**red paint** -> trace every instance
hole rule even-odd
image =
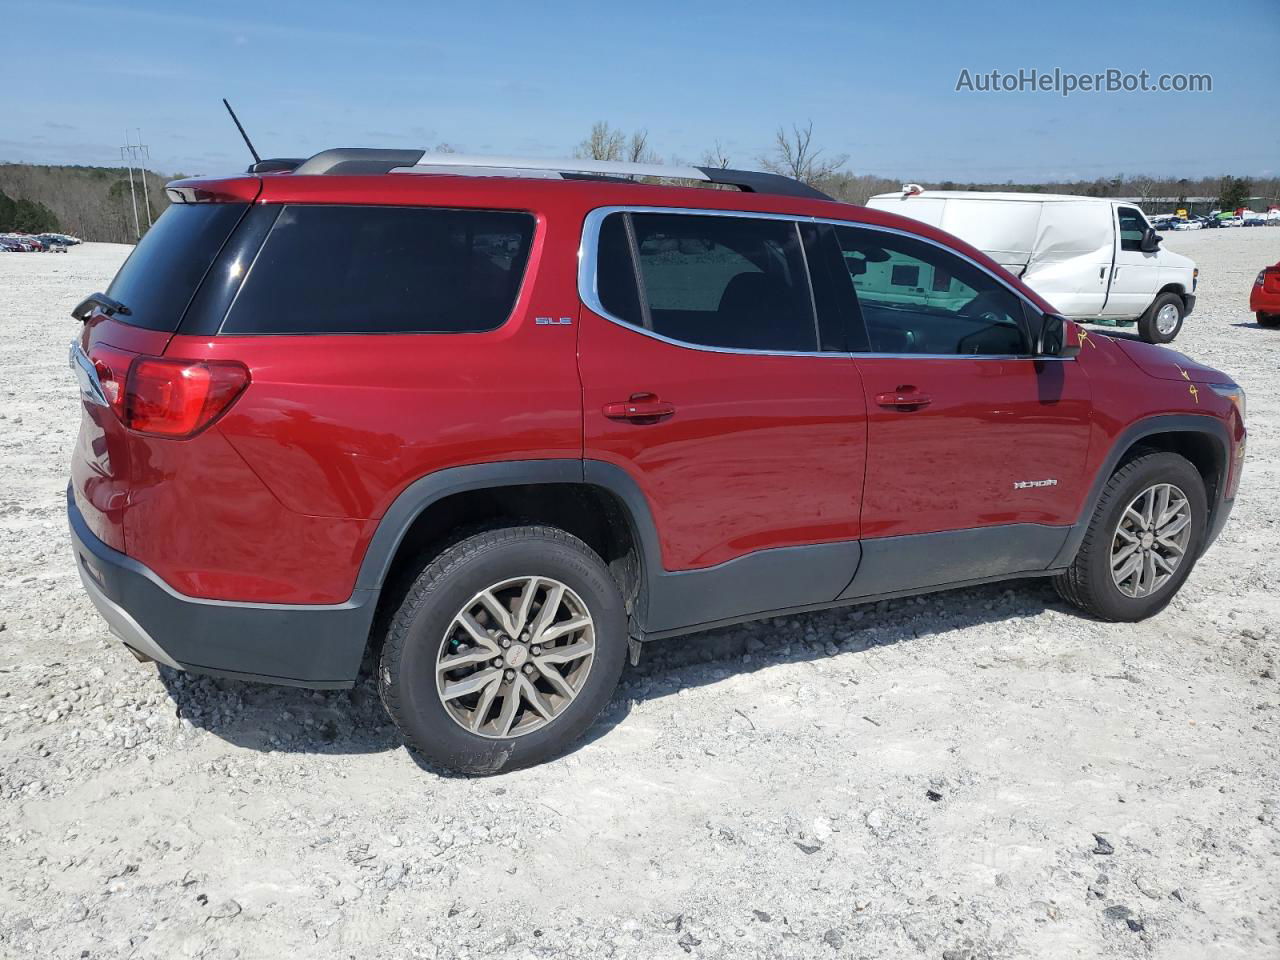
[[[864,537],[925,533],[1008,523],[1064,524],[1074,522],[1076,509],[1092,477],[1084,472],[1090,441],[1091,385],[1083,364],[1064,360],[860,357],[856,360],[868,393],[868,459],[862,521]],[[905,385],[930,398],[929,404],[916,408],[880,405],[875,396],[889,391],[891,403]],[[1056,479],[1057,485],[1014,489],[1014,481],[1034,482]]]
[[[688,569],[720,563],[762,548],[857,539],[866,443],[864,404],[858,372],[849,356],[836,354],[799,357],[723,353],[675,346],[600,317],[584,307],[580,314],[580,361],[584,403],[585,457],[619,465],[636,479],[645,493],[656,524],[666,569]],[[649,394],[675,408],[671,417],[645,424],[614,420],[605,409],[636,394]]]
[[[617,464],[637,480],[654,514],[666,569],[704,568],[760,549],[1015,522],[1069,524],[1081,516],[1090,482],[1121,430],[1147,415],[1190,412],[1230,419],[1234,408],[1207,388],[1192,397],[1186,381],[1154,378],[1111,339],[1091,333],[1076,360],[1056,361],[745,355],[679,347],[603,319],[579,304],[575,279],[583,218],[595,207],[626,204],[787,213],[890,226],[936,240],[999,272],[980,251],[916,221],[832,202],[650,185],[435,176],[315,177],[269,176],[179,183],[189,199],[306,203],[407,204],[527,210],[539,220],[523,288],[509,323],[490,333],[455,335],[193,337],[145,331],[95,314],[84,330],[85,349],[107,346],[130,355],[245,365],[251,382],[212,426],[187,439],[158,438],[127,429],[112,410],[87,405],[71,473],[77,500],[95,534],[150,567],[176,590],[193,596],[263,602],[332,603],[347,600],[377,521],[410,482],[447,467],[501,460],[589,457]],[[576,325],[535,325],[536,316],[577,317]],[[1011,481],[1049,479],[1058,485],[1014,490]]]

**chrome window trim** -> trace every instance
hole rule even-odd
[[[604,219],[613,213],[652,213],[776,220],[861,228],[903,237],[929,244],[969,264],[1013,294],[1022,303],[1039,312],[1039,307],[1016,288],[967,255],[931,238],[910,231],[855,221],[783,213],[639,205],[615,205],[595,208],[589,211],[584,222],[579,250],[578,291],[581,301],[596,314],[624,328],[675,346],[706,352],[748,355],[822,357],[882,357],[926,359],[1073,361],[1075,357],[1050,357],[1031,354],[998,355],[937,354],[813,351],[771,351],[707,346],[680,341],[634,325],[608,312],[599,299],[597,267],[599,232]],[[812,282],[810,278],[810,294],[812,298]]]

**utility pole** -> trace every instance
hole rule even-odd
[[[141,182],[147,216],[148,226],[151,227],[153,223],[151,206],[149,198],[149,189],[146,179],[146,173],[149,166],[149,147],[142,143],[140,128],[136,128],[138,143],[136,148],[139,152],[141,162]]]
[[[136,238],[141,239],[140,221],[133,172],[134,166],[138,167],[140,184],[142,190],[148,228],[152,227],[153,217],[146,177],[147,165],[149,161],[149,148],[141,142],[141,130],[136,128],[138,142],[134,143],[126,129],[126,144],[120,148],[122,160],[126,163],[128,170]]]
[[[123,146],[120,148],[122,161],[126,162],[128,169],[132,209],[135,226],[135,238],[140,241],[140,227],[136,199],[136,193],[134,185],[132,161],[132,153]]]

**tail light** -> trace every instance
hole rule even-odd
[[[192,361],[134,355],[100,344],[92,350],[92,360],[109,406],[125,426],[138,432],[172,438],[190,437],[207,427],[227,409],[250,382],[249,372],[242,364],[228,361]]]

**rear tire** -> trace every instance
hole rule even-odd
[[[544,526],[518,526],[483,531],[446,549],[414,580],[388,630],[377,675],[383,704],[413,750],[435,764],[464,774],[490,775],[538,763],[562,753],[587,730],[610,699],[623,667],[627,643],[626,618],[621,593],[603,560],[582,541],[560,529]]]
[[[1147,343],[1162,344],[1172,342],[1181,330],[1185,312],[1185,304],[1181,296],[1175,293],[1168,292],[1158,295],[1149,308],[1138,320],[1139,337]]]
[[[1138,454],[1119,468],[1108,481],[1098,502],[1083,541],[1069,570],[1054,579],[1054,586],[1063,599],[1097,618],[1110,621],[1131,622],[1145,619],[1163,610],[1185,581],[1203,548],[1208,512],[1203,480],[1195,467],[1184,458],[1174,453],[1152,451]],[[1172,527],[1176,518],[1161,526],[1155,516],[1149,531],[1129,515],[1129,507],[1137,502],[1139,515],[1142,511],[1141,499],[1146,492],[1163,487],[1169,487],[1185,498],[1188,535],[1183,535],[1180,528],[1169,540],[1172,546],[1165,548],[1157,534]],[[1123,571],[1131,556],[1123,550],[1135,541],[1140,558],[1144,552],[1161,551],[1161,560],[1154,560],[1150,567],[1157,585],[1146,595],[1134,589],[1134,579],[1118,581],[1112,571]],[[1174,554],[1174,547],[1182,550],[1172,572],[1164,569]],[[1148,531],[1152,542],[1146,543]]]
[[[1260,312],[1256,312],[1256,318],[1257,322],[1260,326],[1270,328],[1280,327],[1280,314],[1267,314]]]

